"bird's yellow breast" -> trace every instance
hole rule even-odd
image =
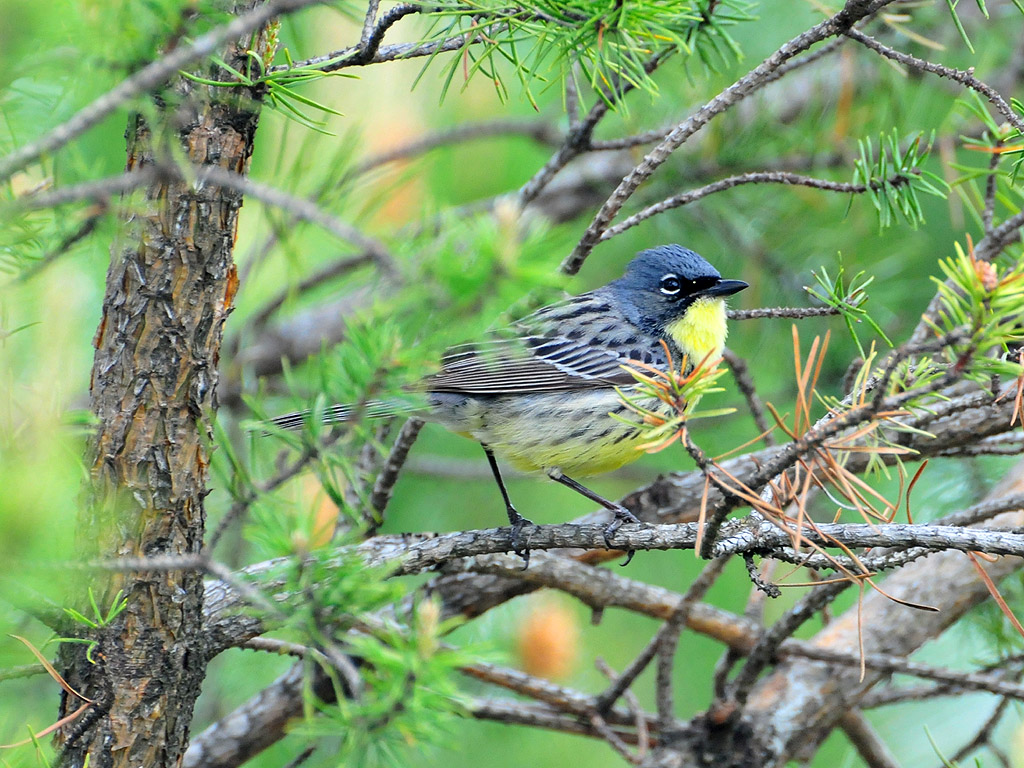
[[[719,358],[723,351],[727,334],[726,311],[725,301],[720,298],[700,298],[689,307],[682,317],[669,323],[665,329],[666,334],[689,358],[690,365],[696,365],[707,356],[713,361]]]

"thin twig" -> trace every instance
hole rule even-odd
[[[25,195],[16,199],[12,206],[19,206],[29,210],[51,208],[85,200],[104,202],[111,196],[124,194],[148,186],[162,178],[174,177],[164,166],[147,165],[139,169],[113,176],[61,187],[54,190]]]
[[[26,282],[41,272],[70,250],[73,246],[93,233],[98,223],[106,212],[106,206],[101,204],[98,211],[87,216],[75,231],[67,236],[55,247],[18,274],[17,282]]]
[[[768,593],[758,584],[771,583],[777,568],[777,561],[773,559],[764,559],[756,579],[750,579],[753,583],[743,615],[747,618],[755,622],[760,626],[764,626],[764,611],[767,601]]]
[[[160,180],[188,180],[199,189],[206,183],[226,187],[292,214],[296,218],[314,223],[343,240],[352,243],[382,261],[389,260],[388,251],[380,242],[327,212],[311,201],[291,195],[271,186],[217,166],[191,166],[179,167],[173,164],[160,164],[116,176],[65,187],[49,192],[26,196],[17,200],[15,205],[30,209],[50,208],[86,199],[101,200],[148,186]]]
[[[1014,111],[1002,96],[990,86],[976,78],[973,73],[973,67],[965,71],[934,63],[896,50],[855,29],[847,29],[844,34],[857,42],[887,58],[915,69],[953,80],[977,92],[990,101],[1003,118],[1019,131],[1024,134],[1024,119]]]
[[[591,142],[590,151],[602,151],[628,149],[662,140],[673,130],[674,126],[669,126],[618,139]],[[807,55],[796,59],[779,68],[766,83],[778,80],[793,70],[807,66],[829,55],[839,49],[846,39],[836,39]],[[841,163],[842,159],[837,155],[835,159]]]
[[[713,182],[694,190],[670,197],[645,208],[614,226],[609,227],[600,235],[599,242],[604,242],[632,228],[645,220],[669,210],[687,205],[710,195],[747,184],[776,184],[807,187],[820,190],[850,194],[862,194],[868,191],[868,185],[832,181],[784,171],[760,171],[735,175]],[[883,182],[877,182],[878,187],[883,184],[905,181],[906,176],[897,175]]]
[[[323,72],[330,72],[353,66],[360,66],[378,62],[383,38],[388,29],[406,16],[426,12],[427,6],[408,3],[397,5],[390,9],[377,22],[373,20],[379,0],[371,4],[365,17],[359,45],[324,55],[286,65],[275,66],[269,69],[270,73],[286,72],[295,69],[317,69]]]
[[[1024,211],[1020,211],[993,229],[980,240],[974,251],[975,258],[981,261],[991,261],[1005,248],[1012,243],[1019,241],[1020,237],[1020,230],[1024,225]]]
[[[720,574],[725,564],[725,560],[715,560],[708,564],[682,597],[670,616],[643,650],[613,682],[608,689],[596,698],[596,708],[600,711],[605,711],[615,703],[628,689],[663,647],[667,637],[673,633],[677,634],[686,623],[693,605],[700,601]]]
[[[727,312],[729,320],[738,321],[752,319],[802,319],[840,315],[839,309],[828,307],[785,307],[759,308],[747,310],[739,310],[731,309]]]
[[[997,172],[998,167],[1001,160],[1001,153],[997,151],[993,151],[990,157],[989,164],[989,173],[986,179],[986,184],[982,217],[983,229],[986,234],[990,233],[993,227],[993,221],[998,177]],[[996,142],[996,148],[1001,147],[1002,143],[997,137]]]
[[[632,765],[639,765],[643,762],[641,756],[630,751],[625,741],[611,728],[607,724],[604,719],[596,710],[589,715],[589,720],[591,724],[597,732],[612,748],[622,758]]]
[[[243,516],[258,499],[276,489],[299,474],[312,461],[319,457],[324,449],[330,446],[339,439],[342,434],[340,430],[332,430],[322,438],[318,444],[305,446],[301,454],[289,465],[283,468],[267,481],[255,485],[236,499],[220,521],[208,540],[204,548],[205,552],[211,552],[230,525]]]
[[[408,419],[402,427],[378,476],[369,499],[371,509],[375,511],[377,522],[373,529],[374,532],[383,520],[383,514],[390,500],[395,484],[408,456],[410,450],[425,422],[421,419],[413,417]]]
[[[839,725],[868,768],[899,768],[899,764],[892,755],[888,747],[868,721],[862,712],[858,709],[849,709],[840,717]]]
[[[252,327],[259,328],[265,325],[273,315],[279,309],[290,299],[303,294],[329,281],[342,276],[360,267],[368,264],[377,263],[380,254],[369,249],[353,255],[349,254],[335,260],[313,274],[305,278],[297,284],[284,290],[275,297],[264,304],[247,323]]]
[[[379,8],[380,0],[368,0],[366,12],[360,37],[360,44],[365,50],[369,47],[371,38],[375,32],[376,16]]]
[[[352,481],[343,491],[344,505],[338,508],[333,540],[340,541],[352,526],[348,510],[357,510],[365,527],[361,534],[364,539],[372,537],[377,531],[384,518],[370,505],[364,507],[362,503],[373,489],[368,487],[369,479],[380,472],[386,460],[379,448],[387,439],[393,426],[393,419],[385,419],[375,425],[373,437],[364,443],[352,471]]]
[[[475,679],[505,688],[553,706],[562,711],[585,717],[593,710],[593,699],[588,695],[519,670],[484,662],[479,662],[460,668],[461,672]]]
[[[303,658],[313,655],[318,652],[308,646],[275,638],[259,637],[253,637],[239,644],[238,648],[280,655],[288,655]]]
[[[532,120],[511,120],[505,119],[457,126],[440,132],[423,137],[373,156],[358,164],[346,178],[362,175],[380,166],[414,157],[443,146],[479,139],[498,136],[517,135],[529,137],[542,144],[556,144],[560,136],[552,125]]]
[[[853,581],[839,581],[822,585],[813,589],[763,633],[750,653],[746,663],[740,670],[729,689],[729,697],[740,705],[744,703],[760,674],[774,659],[782,643],[806,622],[853,584]]]
[[[537,700],[559,711],[567,713],[590,723],[594,733],[607,741],[624,759],[633,764],[639,764],[639,755],[630,752],[621,735],[609,726],[608,721],[618,724],[631,723],[637,730],[637,739],[643,743],[648,741],[648,725],[654,725],[653,718],[637,708],[630,712],[618,709],[601,712],[595,707],[593,699],[586,695],[520,671],[485,663],[479,663],[460,669],[463,673],[483,681],[498,685]]]
[[[593,724],[577,716],[566,714],[549,705],[526,703],[520,700],[476,699],[469,702],[467,709],[473,717],[505,723],[522,725],[593,737],[600,736]],[[626,743],[634,743],[637,739],[637,735],[627,730],[616,730],[617,736]]]
[[[617,103],[638,86],[635,82],[622,81],[606,99],[598,99],[584,118],[572,127],[557,151],[520,189],[517,196],[518,207],[524,208],[537,197],[554,177],[561,170],[573,159],[588,149],[594,131],[599,123],[610,111],[612,103]],[[644,64],[644,69],[649,75],[664,61],[668,54],[663,52],[650,57]]]
[[[468,40],[466,35],[459,35],[433,43],[403,43],[379,46],[372,58],[365,61],[360,60],[361,47],[357,45],[304,60],[270,68],[268,72],[273,74],[301,68],[313,68],[325,72],[329,72],[352,66],[360,66],[408,59],[434,56],[440,53],[457,51],[477,42],[476,38]]]
[[[308,760],[314,753],[317,748],[317,743],[306,747],[297,754],[295,758],[288,762],[283,768],[298,768]]]
[[[264,611],[270,616],[274,616],[280,619],[286,618],[284,613],[276,602],[238,576],[225,566],[207,557],[201,557],[204,571],[211,576],[231,586],[250,606]]]
[[[578,63],[574,61],[564,82],[565,103],[565,107],[569,129],[571,131],[576,129],[580,122],[580,94],[577,85],[577,80],[579,69]]]
[[[1012,699],[1004,697],[998,703],[989,717],[978,731],[973,739],[962,747],[952,756],[951,761],[954,765],[964,760],[977,749],[987,746],[995,729],[998,725],[1010,703]]]
[[[858,667],[862,665],[875,671],[909,675],[957,687],[960,691],[978,691],[987,692],[1024,701],[1024,685],[989,672],[966,672],[933,666],[891,655],[875,653],[855,654],[841,652],[804,642],[794,642],[783,646],[782,655],[793,656],[849,666]]]
[[[639,757],[644,757],[649,750],[650,744],[649,731],[647,725],[647,717],[640,706],[639,701],[635,693],[628,688],[621,693],[630,713],[633,717],[637,736],[637,752]],[[600,656],[595,659],[595,667],[610,680],[614,680],[616,676],[615,672]]]
[[[39,675],[49,672],[43,664],[29,664],[0,669],[0,682],[8,680],[17,679]]]
[[[865,694],[858,702],[858,707],[864,710],[916,701],[921,701],[946,696],[959,696],[963,694],[957,687],[949,685],[938,685],[920,684],[922,685],[902,686],[891,685],[874,689]]]
[[[655,693],[659,725],[663,731],[670,729],[674,718],[674,695],[672,679],[676,652],[682,629],[685,624],[692,605],[703,597],[721,574],[728,562],[728,558],[719,558],[709,562],[688,589],[678,607],[659,632],[659,641],[657,645],[656,689]]]
[[[931,522],[932,525],[955,526],[966,526],[973,525],[1008,511],[1016,511],[1024,509],[1024,494],[1009,494],[980,502],[963,510],[948,514]]]
[[[316,224],[337,237],[373,254],[374,258],[383,261],[390,260],[389,253],[382,243],[349,224],[326,212],[313,202],[284,192],[275,187],[255,181],[245,175],[232,172],[217,166],[204,166],[196,169],[185,168],[181,171],[187,180],[194,173],[196,180],[230,188],[252,198],[285,211],[300,219]]]

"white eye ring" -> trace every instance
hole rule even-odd
[[[678,276],[673,273],[669,273],[662,276],[660,291],[666,295],[675,295],[679,293],[682,287]],[[665,284],[674,284],[674,288]]]

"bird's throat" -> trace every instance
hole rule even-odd
[[[725,300],[719,298],[701,298],[689,307],[682,317],[667,324],[664,332],[689,358],[689,365],[694,366],[707,357],[713,362],[721,356],[725,344],[727,333]]]

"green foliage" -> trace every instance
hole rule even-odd
[[[565,286],[565,277],[555,270],[561,253],[569,241],[565,233],[554,232],[541,220],[521,220],[519,211],[510,203],[500,203],[496,215],[474,215],[442,214],[438,223],[439,231],[427,237],[394,244],[398,253],[406,256],[405,289],[397,307],[393,299],[377,311],[406,318],[408,330],[421,329],[410,338],[421,337],[425,331],[435,337],[440,331],[444,345],[474,340],[489,328],[508,324],[556,297]],[[429,314],[430,326],[424,329],[421,322]]]
[[[854,341],[861,357],[866,357],[866,353],[856,332],[855,324],[866,323],[891,347],[892,343],[877,322],[869,316],[864,307],[869,297],[866,289],[874,280],[874,276],[865,278],[865,271],[860,271],[851,278],[848,285],[844,282],[845,274],[845,266],[840,262],[834,281],[829,275],[825,268],[821,267],[820,272],[812,272],[812,276],[817,281],[819,288],[804,287],[807,293],[816,298],[824,304],[835,308],[843,318],[851,337]]]
[[[951,19],[962,41],[972,53],[976,53],[957,10],[960,0],[946,0],[946,2]],[[984,0],[976,0],[977,7],[983,16],[987,21],[990,17],[988,9]],[[1012,0],[1017,9],[1024,15],[1024,2],[1021,0]]]
[[[950,761],[936,743],[930,731],[926,725],[924,730],[935,754],[939,759],[944,767],[945,768],[961,768],[960,764]],[[976,761],[975,765],[980,767],[980,763]],[[949,0],[951,7],[952,9],[952,0]]]
[[[971,633],[975,652],[974,662],[980,664],[998,664],[999,660],[1020,654],[1024,649],[1024,638],[995,601],[985,601],[974,608],[967,618],[964,630]],[[999,592],[1015,615],[1020,616],[1024,610],[1024,580],[1019,573],[1010,576],[999,583]]]
[[[729,0],[719,3],[708,0],[654,0],[642,3],[625,3],[614,0],[558,2],[536,0],[511,6],[499,0],[447,1],[427,4],[434,21],[426,40],[435,42],[462,35],[467,38],[461,57],[451,59],[441,91],[442,100],[459,74],[466,84],[478,72],[493,82],[501,98],[508,97],[499,63],[509,63],[532,105],[539,107],[532,88],[535,81],[545,85],[579,78],[610,105],[623,110],[628,108],[615,97],[627,85],[655,94],[658,88],[647,68],[650,61],[678,52],[688,56],[696,51],[708,67],[737,60],[741,56],[738,44],[729,34],[728,27],[750,19],[746,3]]]
[[[908,224],[915,228],[924,221],[924,213],[917,194],[922,192],[942,198],[948,194],[948,184],[937,175],[921,168],[929,154],[935,134],[924,147],[921,143],[921,133],[910,139],[905,150],[901,150],[897,128],[889,134],[880,136],[877,157],[870,138],[858,141],[859,157],[855,162],[853,183],[865,186],[867,195],[877,211],[880,230],[890,227],[901,214]]]
[[[475,649],[452,650],[443,646],[438,638],[452,628],[450,622],[440,622],[438,605],[430,600],[411,605],[403,601],[404,589],[400,582],[387,580],[387,569],[366,567],[362,557],[321,549],[283,564],[277,575],[286,590],[305,597],[289,608],[286,622],[280,631],[319,651],[310,658],[332,681],[338,694],[336,704],[326,705],[309,696],[306,720],[292,729],[303,737],[340,737],[339,764],[366,766],[406,764],[410,750],[437,743],[446,733],[446,715],[461,711],[454,672],[480,655]],[[352,678],[331,662],[343,653],[357,671],[359,688],[352,691]],[[386,616],[401,617],[395,622]]]
[[[91,586],[88,590],[88,597],[92,613],[91,618],[72,608],[65,607],[64,611],[75,621],[93,629],[97,629],[107,626],[127,607],[128,601],[120,589],[111,600],[110,607],[105,611],[101,610],[97,602]]]
[[[921,395],[904,406],[911,410],[926,409],[944,396],[930,389],[946,380],[950,374],[962,375],[984,386],[990,385],[994,377],[1016,378],[1024,374],[1024,369],[1015,357],[1006,355],[1008,348],[1024,339],[1024,327],[1020,322],[1020,307],[1024,305],[1024,267],[1004,268],[976,260],[956,244],[957,257],[941,260],[940,267],[947,279],[934,278],[942,302],[937,311],[937,320],[925,319],[935,335],[952,341],[934,354],[918,354],[897,361],[887,378],[886,395],[920,389]],[[877,365],[877,354],[873,345],[860,367],[852,389],[853,393],[864,392],[870,378],[884,375]],[[909,431],[909,427],[894,421],[888,426],[895,431]],[[826,397],[828,407],[841,408],[840,400]],[[883,440],[877,444],[891,445]]]
[[[98,630],[110,625],[127,606],[128,600],[120,590],[115,594],[108,609],[102,611],[97,602],[92,587],[88,587],[88,595],[92,616],[88,616],[73,608],[64,607],[64,612],[74,621],[92,630]],[[91,637],[82,638],[70,637],[62,637],[57,639],[62,643],[75,643],[87,645],[86,656],[90,663],[96,663],[93,653],[99,641]]]
[[[361,676],[365,687],[357,698],[340,696],[335,706],[320,705],[317,709],[324,717],[308,719],[296,731],[305,736],[341,736],[339,759],[346,765],[367,766],[407,766],[411,751],[447,742],[450,738],[451,719],[445,716],[461,713],[460,695],[455,681],[458,668],[476,660],[480,654],[472,649],[452,650],[441,645],[437,638],[447,628],[438,622],[439,606],[429,600],[406,611],[407,628],[379,624],[368,634],[352,636],[349,645],[353,654],[365,662]]]
[[[95,39],[77,40],[77,44],[83,46],[93,65],[120,69],[123,76],[140,68],[166,50],[169,43],[186,32],[195,37],[213,27],[228,22],[231,17],[226,11],[226,5],[215,0],[145,0],[131,3],[97,3],[90,9],[89,20],[94,26]],[[108,43],[111,30],[117,30],[119,46],[111,47]]]
[[[1010,268],[976,260],[956,243],[956,257],[940,260],[940,267],[947,278],[945,282],[933,277],[942,300],[936,320],[928,323],[936,334],[964,333],[965,337],[961,342],[950,345],[943,351],[948,363],[963,371],[965,376],[986,385],[993,376],[1018,377],[1024,373],[1020,364],[1005,357],[1008,347],[1024,340],[1024,328],[1021,324],[1021,308],[1024,304],[1024,265],[1018,264]]]
[[[964,163],[952,164],[962,174],[954,181],[954,185],[970,205],[970,210],[977,221],[981,224],[981,214],[985,206],[985,193],[978,186],[976,182],[994,177],[996,186],[994,203],[1009,214],[1015,213],[1024,201],[1024,191],[1017,182],[1024,159],[1024,135],[1009,123],[998,123],[993,117],[987,105],[978,94],[972,91],[961,102],[962,109],[985,126],[980,136],[962,136],[964,146],[988,161],[979,165]],[[1009,172],[1000,166],[1000,161],[1004,158],[1017,158]],[[1024,109],[1018,101],[1012,100],[1014,110],[1024,115]]]

